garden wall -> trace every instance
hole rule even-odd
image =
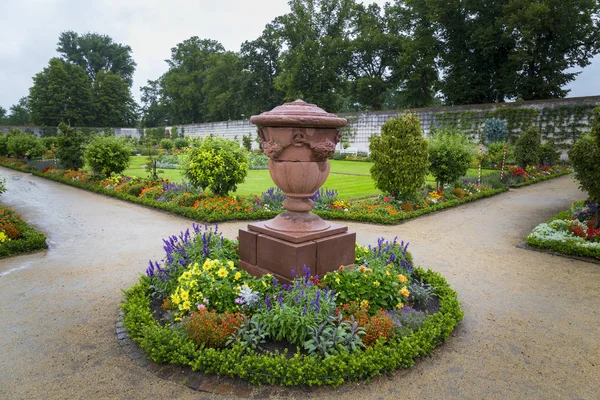
[[[445,126],[455,126],[467,132],[474,139],[478,139],[486,119],[493,117],[506,120],[509,131],[509,140],[514,142],[521,130],[531,125],[540,126],[544,139],[552,137],[560,149],[566,150],[581,132],[589,130],[588,116],[593,108],[600,105],[600,96],[591,96],[560,99],[474,105],[412,109],[419,117],[426,136],[433,129]],[[402,111],[383,111],[379,112],[340,114],[349,120],[354,137],[350,141],[350,146],[359,151],[368,151],[369,137],[379,133],[384,122]],[[178,126],[178,131],[189,137],[203,137],[211,134],[218,136],[241,141],[243,136],[248,134],[256,139],[256,127],[247,120],[238,120],[185,125]],[[47,136],[56,134],[56,128],[40,127],[15,127],[23,130],[30,131],[39,136]],[[139,138],[142,130],[134,128],[112,128],[118,136],[129,136]],[[7,132],[11,127],[0,126],[0,132]],[[85,130],[102,130],[102,128],[81,128]]]

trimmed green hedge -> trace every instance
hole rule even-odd
[[[18,239],[7,241],[1,244],[0,245],[0,258],[9,257],[25,253],[29,253],[41,250],[47,248],[46,238],[44,234],[36,230],[27,224],[25,221],[21,220],[20,222],[15,224],[15,226],[21,233],[22,237]]]
[[[521,187],[526,186],[544,181],[567,175],[572,173],[572,171],[566,171],[555,174],[546,176],[545,176],[538,178],[533,179],[515,184],[511,185],[511,188],[517,188]]]
[[[187,338],[168,328],[163,327],[153,318],[148,295],[149,289],[149,279],[142,277],[139,283],[125,291],[125,301],[121,308],[125,312],[123,324],[130,338],[138,343],[151,359],[159,363],[168,363],[191,366],[195,370],[230,377],[238,377],[255,384],[278,384],[288,386],[309,385],[339,385],[346,381],[365,379],[401,368],[411,367],[417,358],[428,354],[448,337],[464,316],[456,293],[439,273],[415,268],[415,277],[431,284],[440,300],[440,311],[428,316],[422,327],[408,336],[396,339],[386,344],[380,343],[371,348],[351,354],[340,354],[323,359],[297,353],[290,358],[283,354],[247,354],[239,344],[229,349],[215,349],[199,347]]]

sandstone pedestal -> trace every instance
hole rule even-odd
[[[274,182],[286,196],[283,205],[285,211],[273,219],[248,225],[248,229],[239,230],[240,266],[257,277],[270,272],[282,281],[289,281],[293,278],[292,269],[300,274],[305,266],[310,269],[312,275],[322,275],[341,266],[355,263],[355,233],[349,233],[346,226],[329,223],[310,211],[315,205],[310,198],[326,181],[330,168],[328,159],[342,135],[337,128],[347,125],[347,121],[325,111],[314,105],[298,100],[250,118],[251,122],[259,126],[258,133],[264,152],[269,158],[269,172]]]

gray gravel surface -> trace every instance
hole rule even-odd
[[[569,175],[392,226],[349,223],[361,244],[374,244],[378,237],[409,239],[416,263],[442,273],[459,293],[466,317],[446,343],[412,368],[374,379],[369,383],[350,383],[337,388],[273,391],[273,397],[369,399],[523,399],[600,399],[600,265],[517,248],[534,226],[585,197]],[[130,359],[116,342],[115,329],[122,289],[133,285],[149,260],[162,258],[161,238],[192,225],[188,220],[22,173],[0,168],[9,188],[0,201],[18,210],[30,223],[48,236],[50,250],[0,261],[0,399],[162,399],[229,398],[195,391],[182,385],[159,378]],[[245,222],[219,224],[226,237],[234,237]]]

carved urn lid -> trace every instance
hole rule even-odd
[[[256,125],[264,127],[311,127],[334,128],[339,128],[347,125],[347,120],[331,113],[328,113],[316,105],[307,103],[300,99],[275,107],[273,110],[250,117],[250,122]]]

